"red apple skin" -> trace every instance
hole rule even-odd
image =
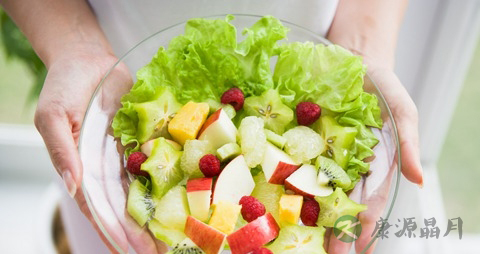
[[[198,179],[194,179],[188,180],[186,188],[188,194],[188,192],[200,191],[209,190],[213,189],[212,188],[212,184],[213,180],[212,178],[196,178]]]
[[[288,164],[283,162],[279,162],[274,172],[270,178],[268,182],[272,184],[278,184],[282,185],[285,183],[285,179],[287,178],[293,173],[300,167],[300,165],[296,165]]]
[[[207,118],[207,119],[200,130],[198,134],[197,138],[200,137],[203,132],[204,131],[213,123],[219,119],[222,108],[219,109]]]
[[[286,190],[290,190],[294,192],[295,194],[305,196],[303,197],[312,198],[312,200],[315,196],[301,190],[297,188],[293,185],[287,180],[285,180],[285,188]]]
[[[280,229],[277,223],[271,214],[268,213],[264,215],[249,223],[235,232],[229,235],[227,238],[232,254],[241,254],[248,253],[263,246],[277,237]]]
[[[226,235],[210,226],[198,220],[191,216],[188,216],[187,219],[184,234],[188,237],[199,247],[207,254],[216,254],[222,251],[224,246]]]

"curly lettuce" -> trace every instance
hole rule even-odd
[[[262,18],[252,26],[242,31],[245,38],[242,42],[237,43],[237,30],[231,22],[234,17],[229,14],[224,20],[192,19],[186,23],[185,33],[172,39],[167,48],[161,47],[149,63],[137,72],[137,80],[129,93],[123,96],[121,100],[122,106],[113,120],[112,126],[116,137],[120,137],[123,146],[128,146],[125,153],[128,155],[139,148],[139,143],[137,137],[138,116],[134,106],[135,104],[154,100],[159,97],[165,88],[169,89],[180,103],[191,101],[201,102],[210,101],[219,101],[222,93],[232,87],[240,87],[246,96],[257,95],[273,87],[272,72],[270,68],[270,60],[276,51],[277,41],[285,38],[288,30],[278,19],[268,16]]]

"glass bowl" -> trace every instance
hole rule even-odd
[[[160,46],[167,47],[170,40],[184,31],[185,23],[181,23],[160,31],[143,40],[131,49],[107,72],[95,91],[84,119],[79,142],[79,150],[83,165],[83,175],[82,190],[89,209],[102,234],[118,252],[124,253],[138,249],[138,245],[150,246],[151,250],[165,251],[166,247],[158,241],[152,240],[147,228],[140,228],[128,214],[126,210],[126,203],[128,187],[130,180],[125,170],[124,149],[118,139],[114,138],[111,126],[112,120],[120,105],[120,99],[122,95],[128,92],[135,80],[135,73],[150,61]],[[371,162],[371,174],[363,179],[350,194],[351,199],[369,206],[368,210],[359,215],[365,217],[363,226],[362,237],[367,234],[369,244],[364,248],[368,248],[374,243],[376,236],[371,237],[377,220],[388,218],[392,210],[398,189],[400,176],[400,158],[399,141],[395,124],[390,110],[383,96],[378,88],[370,78],[366,75],[364,87],[365,91],[374,94],[378,97],[384,123],[383,129],[373,129],[380,142],[374,149],[375,157]],[[291,23],[283,21],[281,22],[290,29],[288,36],[288,42],[301,41],[311,41],[315,43],[331,44],[328,40],[306,29]],[[241,31],[254,23],[261,17],[253,15],[235,15],[235,19],[231,22],[237,27],[238,39],[242,38]],[[122,71],[127,67],[132,79],[125,78]],[[222,19],[226,16],[214,16],[206,18],[215,19]]]

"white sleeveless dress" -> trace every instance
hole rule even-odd
[[[169,26],[194,18],[226,14],[239,14],[272,15],[278,18],[304,27],[320,35],[326,35],[331,24],[338,4],[338,0],[208,0],[178,0],[172,1],[156,0],[88,0],[117,56],[123,55],[126,51],[151,34]],[[104,245],[88,221],[80,212],[76,204],[65,191],[61,203],[62,216],[66,232],[68,236],[70,247],[73,253],[110,253]]]
[[[162,29],[192,18],[226,14],[241,14],[272,15],[278,18],[304,27],[320,35],[326,35],[333,19],[338,2],[338,0],[207,0],[176,0],[172,1],[160,0],[90,0],[91,5],[103,29],[117,54],[121,55],[130,48],[149,35]]]

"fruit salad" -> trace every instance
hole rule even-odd
[[[349,199],[347,194],[369,170],[369,164],[365,159],[374,155],[373,148],[378,142],[371,129],[382,127],[377,97],[362,90],[366,69],[361,58],[338,46],[286,41],[288,29],[275,17],[265,16],[243,31],[244,39],[237,38],[237,29],[231,22],[235,18],[229,14],[224,20],[192,19],[186,23],[185,33],[172,39],[167,48],[161,47],[151,61],[137,72],[137,79],[130,92],[122,97],[122,106],[115,115],[112,125],[114,134],[125,148],[126,168],[130,178],[126,211],[142,227],[147,227],[155,237],[171,246],[170,253],[219,253],[228,248],[233,254],[254,253],[325,253],[323,246],[325,229],[333,226],[338,218],[345,215],[355,216],[368,208]]]

